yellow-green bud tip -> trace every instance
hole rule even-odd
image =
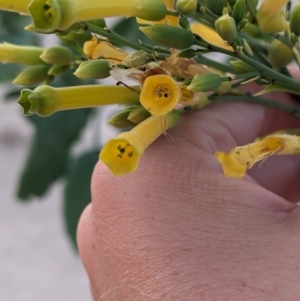
[[[215,24],[215,28],[217,32],[223,40],[230,44],[232,44],[236,38],[237,36],[237,32],[235,20],[227,14],[224,15],[216,20]]]
[[[47,49],[42,53],[40,57],[45,63],[55,65],[62,66],[71,64],[73,57],[71,50],[65,47],[61,47],[57,46],[59,47],[51,47]]]
[[[197,0],[178,0],[176,4],[176,8],[178,12],[182,15],[189,15],[193,13],[197,10]]]
[[[76,70],[74,74],[76,76],[79,78],[84,79],[102,79],[106,78],[110,76],[110,71],[111,69],[109,65],[109,62],[105,60],[90,60],[92,61],[87,61],[80,64],[79,66]]]
[[[212,91],[218,88],[222,83],[222,78],[217,74],[205,74],[203,75],[199,75],[195,76],[190,84],[187,88],[189,90],[195,92],[201,92]]]

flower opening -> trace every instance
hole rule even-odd
[[[261,140],[247,145],[235,148],[228,153],[220,152],[216,152],[215,155],[217,159],[222,165],[224,174],[228,177],[233,177],[240,178],[246,175],[246,170],[252,168],[256,162],[265,160],[269,157],[273,155],[282,155],[299,153],[300,147],[300,142],[299,137],[285,134],[280,134],[278,135],[273,135],[267,136]]]
[[[143,155],[147,147],[152,143],[167,130],[176,125],[179,120],[179,114],[177,111],[173,111],[162,117],[152,116],[143,121],[130,131],[119,134],[116,138],[109,140],[103,148],[100,154],[100,159],[110,170],[115,176],[119,176],[130,173],[136,170]]]
[[[141,91],[140,100],[141,104],[152,114],[156,116],[164,115],[173,110],[176,105],[180,100],[182,95],[181,90],[178,84],[170,76],[166,75],[154,75],[148,77],[145,81]]]

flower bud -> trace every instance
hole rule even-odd
[[[128,116],[130,112],[131,111],[126,110],[125,111],[119,112],[113,115],[107,122],[110,125],[115,127],[116,128],[121,129],[132,128],[137,125],[128,119]]]
[[[223,15],[223,16],[216,20],[215,24],[215,28],[220,37],[225,41],[230,44],[232,44],[236,38],[237,36],[236,24],[234,19],[227,14]]]
[[[192,33],[182,28],[168,25],[157,24],[150,26],[144,27],[140,27],[140,29],[147,37],[156,42],[162,45],[171,48],[184,49],[188,48],[192,46],[194,41],[194,37]]]
[[[176,4],[176,8],[178,12],[182,15],[189,15],[195,12],[197,8],[197,0],[178,0]]]
[[[222,15],[223,7],[223,5],[222,0],[200,0],[200,3],[204,5],[207,8],[213,13],[219,16]]]
[[[187,89],[192,91],[195,92],[201,92],[212,91],[219,87],[222,83],[223,80],[222,79],[219,75],[215,74],[205,74],[203,75],[199,75],[195,76],[190,84],[191,85],[188,85]]]
[[[105,60],[92,60],[90,61],[86,61],[80,64],[78,68],[76,70],[74,74],[76,76],[79,78],[84,79],[102,79],[106,78],[110,76],[110,71],[111,69],[109,65],[109,62]]]
[[[38,65],[29,67],[24,70],[14,79],[13,83],[16,84],[27,86],[34,85],[52,79],[52,77],[48,75],[48,71],[50,67],[51,66],[47,65],[43,64],[44,65]]]
[[[48,75],[51,76],[55,77],[60,75],[66,72],[70,69],[70,65],[66,65],[62,66],[55,65],[51,67],[50,68],[48,72]]]
[[[251,66],[240,60],[232,60],[234,61],[230,61],[230,63],[237,72],[238,74],[242,74],[251,72],[257,70]]]
[[[146,119],[152,115],[141,105],[139,105],[132,109],[127,118],[132,122],[136,124],[138,124]]]
[[[231,15],[233,19],[234,19],[236,23],[239,23],[245,16],[247,12],[247,8],[246,5],[245,0],[237,0],[235,4]]]
[[[124,65],[130,68],[138,67],[145,64],[149,56],[144,50],[139,50],[133,53],[128,55],[124,61],[123,60]]]
[[[72,62],[73,58],[73,54],[69,48],[63,47],[57,46],[59,47],[51,47],[45,50],[40,57],[44,62],[48,64],[61,66],[68,65]]]
[[[291,32],[295,34],[296,36],[300,36],[300,2],[298,2],[295,6],[293,10],[292,11],[290,18],[290,22],[289,24]]]
[[[280,41],[276,39],[274,40],[273,40],[269,47],[268,52],[268,57],[269,61],[274,69],[278,70],[282,67],[284,67],[290,63],[295,57],[295,56],[292,49]]]

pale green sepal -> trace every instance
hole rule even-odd
[[[190,15],[196,11],[197,9],[197,0],[178,0],[176,3],[176,8],[178,12],[182,15]]]
[[[55,77],[60,75],[66,72],[70,69],[70,65],[59,66],[55,65],[57,66],[53,66],[49,69],[48,74],[50,76]]]
[[[201,92],[212,91],[216,89],[221,85],[223,81],[221,77],[217,74],[207,74],[203,75],[199,75],[195,76],[189,86],[187,86],[187,89],[194,92]]]
[[[44,62],[48,64],[62,66],[71,64],[73,60],[73,55],[70,49],[66,47],[58,46],[56,47],[51,47],[47,49],[42,53],[40,57]]]
[[[126,111],[119,112],[115,114],[109,119],[107,123],[110,125],[114,126],[116,128],[121,129],[132,128],[137,125],[136,124],[128,119],[129,113],[131,112],[126,110]]]
[[[217,32],[223,40],[231,44],[233,43],[237,36],[237,32],[235,20],[227,14],[224,15],[216,20],[215,23],[215,28]]]
[[[18,102],[23,108],[25,116],[26,115],[37,114],[44,117],[49,116],[55,112],[55,108],[56,104],[54,99],[53,101],[52,98],[47,96],[46,89],[49,89],[51,95],[52,88],[48,86],[41,86],[39,87],[34,90],[34,91],[27,89],[22,90],[21,95],[18,101]],[[39,93],[40,87],[43,91],[43,93]],[[43,95],[46,95],[46,97],[43,97]]]
[[[167,14],[167,9],[165,3],[161,0],[147,0],[142,2],[142,4],[138,6],[137,10],[138,12],[136,16],[142,19],[153,21],[159,21],[163,19]]]
[[[35,65],[37,66],[32,66],[27,68],[20,73],[19,74],[13,81],[14,84],[17,84],[27,86],[34,85],[48,80],[52,77],[48,75],[49,67],[49,65]]]
[[[110,71],[111,69],[108,61],[104,60],[89,60],[91,61],[86,61],[80,64],[78,68],[76,70],[74,74],[76,76],[79,78],[84,79],[102,79],[106,78],[110,76]]]
[[[132,122],[136,124],[137,124],[143,121],[152,115],[141,105],[139,105],[132,109],[127,118]]]
[[[30,112],[31,104],[29,100],[29,96],[34,93],[34,92],[29,89],[23,89],[21,92],[20,99],[19,97],[18,103],[22,106],[23,110],[23,114],[28,116],[34,114]]]

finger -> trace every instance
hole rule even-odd
[[[144,164],[140,170],[128,176],[116,178],[110,175],[105,167],[100,162],[95,169],[92,186],[93,200],[91,220],[94,225],[94,240],[98,241],[99,252],[90,252],[87,266],[94,271],[100,262],[94,256],[103,256],[102,270],[92,273],[94,283],[99,283],[100,297],[106,300],[196,300],[201,296],[204,300],[209,296],[216,300],[247,300],[250,295],[257,300],[265,300],[276,283],[282,283],[277,292],[283,300],[289,300],[289,292],[295,284],[299,272],[291,273],[295,265],[287,255],[294,256],[298,253],[300,246],[292,238],[292,232],[287,222],[283,228],[278,226],[285,222],[282,215],[274,215],[255,206],[254,203],[270,197],[261,190],[255,192],[255,186],[247,187],[244,181],[233,190],[226,189],[226,185],[220,186],[211,175],[191,174],[186,173],[174,175],[171,168],[147,168]],[[241,280],[249,286],[241,291]],[[282,247],[293,244],[293,250],[288,250]],[[154,151],[159,145],[154,145],[150,152]],[[264,290],[253,289],[262,285]],[[109,279],[110,286],[102,280]],[[202,294],[204,282],[206,294]],[[278,275],[269,278],[265,275]],[[224,290],[228,295],[224,299]]]

